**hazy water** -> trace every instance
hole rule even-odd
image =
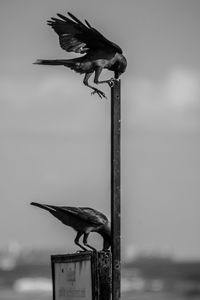
[[[20,293],[13,290],[2,289],[4,290],[0,290],[0,300],[52,300],[52,295],[49,293],[34,293],[28,292]]]
[[[195,300],[199,300],[199,297],[192,297],[192,298],[181,295],[179,295],[171,293],[167,293],[163,292],[153,293],[149,292],[143,293],[127,292],[129,293],[123,293],[122,296],[121,300],[191,300],[189,299]],[[12,290],[0,290],[0,300],[52,300],[52,294],[50,293],[29,293],[31,292],[18,293]]]
[[[180,275],[177,280],[171,276],[166,279],[159,277],[156,280],[154,277],[150,278],[141,277],[136,269],[123,269],[121,286],[122,288],[122,295],[121,300],[195,300],[200,299],[200,282],[197,271],[200,270],[198,266],[195,270],[193,264],[182,266],[181,275],[195,274],[196,277],[192,280],[179,279]],[[19,268],[19,265],[17,270],[14,269],[6,272],[5,271],[0,273],[0,300],[52,300],[52,281],[49,272],[49,267],[40,265],[38,269],[31,266]],[[153,266],[154,272],[156,268],[155,263]],[[192,265],[192,273],[189,273],[189,269],[191,270]],[[159,265],[159,269],[164,265]],[[167,273],[167,268],[165,271],[165,276]],[[25,268],[25,271],[22,270]]]

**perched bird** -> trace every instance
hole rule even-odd
[[[81,74],[85,74],[83,83],[94,91],[91,94],[97,93],[100,98],[105,97],[106,98],[105,94],[100,90],[88,83],[90,77],[95,71],[94,82],[96,84],[107,83],[111,86],[114,79],[100,81],[99,76],[104,68],[113,71],[115,79],[118,79],[121,74],[125,72],[127,64],[126,58],[122,55],[122,50],[119,46],[105,38],[101,33],[91,26],[87,20],[83,23],[68,11],[69,18],[60,14],[56,15],[60,18],[52,18],[46,22],[51,26],[58,35],[61,48],[69,52],[73,52],[86,55],[72,59],[58,59],[52,60],[38,59],[34,64],[51,65],[61,65],[68,67]]]
[[[110,223],[107,218],[104,214],[94,209],[86,207],[73,207],[57,206],[51,205],[41,204],[34,202],[30,202],[31,205],[39,207],[48,211],[55,217],[61,221],[64,224],[73,228],[77,233],[76,237],[74,241],[76,245],[77,245],[85,251],[87,250],[86,246],[93,250],[97,250],[86,242],[89,236],[90,232],[97,232],[102,236],[104,241],[103,246],[103,250],[107,250],[111,244],[111,230]],[[84,246],[82,246],[79,242],[79,238],[83,235],[83,242]]]

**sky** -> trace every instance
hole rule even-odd
[[[1,41],[0,70],[0,195],[1,206],[0,249],[15,240],[23,247],[49,247],[62,246],[70,250],[77,250],[73,245],[75,234],[71,229],[64,226],[45,212],[29,205],[31,201],[58,205],[79,206],[90,206],[110,215],[110,100],[99,100],[97,95],[91,97],[89,89],[82,84],[83,77],[66,68],[32,65],[36,59],[67,58],[73,56],[61,49],[55,32],[46,25],[46,20],[58,13],[66,14],[68,10],[81,19],[86,19],[109,39],[120,45],[128,62],[127,72],[121,76],[122,84],[122,195],[121,199],[122,215],[122,255],[129,258],[138,253],[159,253],[173,256],[179,259],[200,259],[200,241],[199,237],[200,217],[200,134],[200,61],[199,18],[200,4],[199,0],[115,0],[105,1],[87,0],[83,1],[73,0],[37,0],[33,1],[21,0],[0,0],[0,37]],[[88,240],[100,248],[102,241],[94,232]],[[105,70],[101,78],[109,78],[113,76],[111,72]],[[110,92],[107,86],[102,86],[104,91],[108,96]]]

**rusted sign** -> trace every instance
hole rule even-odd
[[[95,268],[96,270],[95,255],[91,252],[85,252],[68,255],[56,255],[51,257],[52,261],[53,287],[53,300],[74,300],[79,299],[92,300],[96,300],[97,296],[95,291],[96,281],[96,275]]]

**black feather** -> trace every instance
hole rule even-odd
[[[89,28],[93,28],[92,27],[86,19],[85,22]]]
[[[85,25],[77,18],[72,14],[69,12],[68,11],[68,15],[75,21],[79,24],[85,27]]]

